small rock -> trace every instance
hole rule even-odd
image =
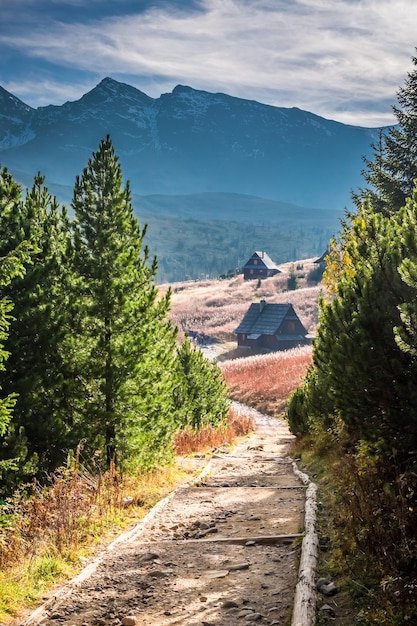
[[[246,548],[247,547],[251,547],[256,545],[256,541],[250,540],[245,543]]]
[[[232,600],[227,600],[223,602],[222,607],[226,609],[232,608],[236,608],[239,606],[238,603]]]
[[[246,621],[258,621],[262,619],[262,615],[259,613],[251,613],[245,617]]]
[[[136,626],[137,622],[137,620],[135,616],[126,616],[122,618],[121,617],[121,622],[122,626]]]
[[[160,556],[156,554],[151,552],[147,552],[139,555],[139,562],[142,563],[148,562],[153,560],[157,560],[159,557]]]
[[[255,612],[251,609],[248,608],[244,609],[237,614],[238,619],[245,618],[249,615],[255,614],[253,613]]]
[[[240,563],[233,565],[228,566],[228,570],[232,572],[234,571],[245,570],[249,569],[249,563],[247,562],[243,562],[245,563]]]
[[[335,618],[336,616],[334,609],[329,605],[327,604],[323,604],[319,609],[319,611],[331,617],[331,618]]]
[[[168,576],[169,576],[169,572],[166,572],[162,570],[154,570],[150,572],[149,571],[148,575],[153,578],[164,578]]]
[[[338,593],[338,589],[335,583],[329,580],[324,578],[320,578],[317,582],[316,587],[317,590],[324,595],[328,596],[332,596]]]
[[[204,574],[205,577],[213,579],[226,577],[229,573],[229,570],[214,570],[206,572]]]

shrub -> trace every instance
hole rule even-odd
[[[305,407],[305,391],[302,387],[295,390],[291,395],[288,401],[287,414],[287,419],[291,433],[297,436],[305,435],[310,431],[309,424],[308,414]]]

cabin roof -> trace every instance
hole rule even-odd
[[[266,252],[262,251],[255,251],[251,257],[243,267],[244,268],[253,268],[251,267],[259,268],[259,265],[254,265],[253,262],[254,257],[257,256],[262,262],[267,269],[273,269],[280,270],[277,266]]]
[[[274,335],[279,329],[284,319],[292,319],[297,320],[301,323],[291,303],[283,304],[261,302],[259,303],[252,303],[239,325],[234,332],[249,335],[251,339],[263,335]]]

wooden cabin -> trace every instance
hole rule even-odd
[[[310,344],[310,338],[307,337],[308,333],[298,317],[291,303],[284,304],[270,303],[262,300],[258,303],[252,303],[236,330],[238,347],[247,348],[255,353],[278,351],[290,349],[300,345]]]
[[[267,278],[281,272],[281,271],[271,259],[267,253],[263,251],[255,251],[251,257],[243,267],[244,280],[261,279]]]

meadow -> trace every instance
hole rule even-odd
[[[243,281],[243,274],[228,280],[192,281],[172,284],[171,317],[183,334],[191,330],[208,336],[214,345],[214,352],[219,362],[232,399],[249,405],[263,412],[276,416],[283,414],[289,394],[299,386],[311,362],[312,346],[305,346],[286,351],[267,354],[249,355],[237,349],[235,330],[251,303],[263,299],[272,303],[292,303],[300,319],[309,333],[314,335],[318,319],[318,301],[323,289],[322,284],[313,284],[309,278],[317,267],[313,258],[280,266],[283,272],[265,280]],[[289,291],[287,286],[290,275],[296,275],[297,289]]]
[[[317,268],[313,258],[301,261],[280,265],[281,273],[261,281],[256,280],[244,281],[242,274],[230,279],[198,281],[189,281],[160,286],[161,293],[165,293],[169,286],[172,290],[171,307],[171,316],[174,323],[184,333],[190,330],[208,335],[215,342],[225,344],[225,348],[231,349],[236,342],[234,331],[252,302],[258,302],[262,299],[272,303],[292,303],[300,319],[309,333],[313,334],[317,325],[318,300],[322,292],[322,285],[309,282],[309,276]],[[293,273],[297,279],[297,289],[289,291],[287,287],[288,279]]]

